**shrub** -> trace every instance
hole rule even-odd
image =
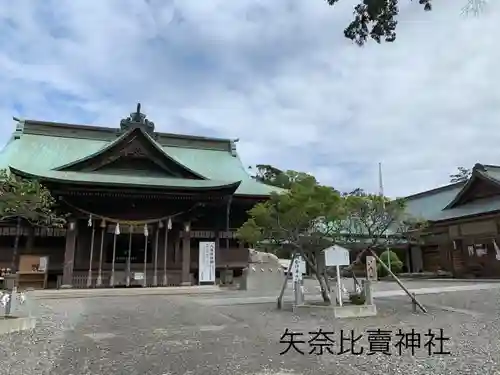
[[[350,301],[351,303],[357,305],[361,305],[365,304],[366,300],[365,295],[362,293],[352,293],[349,295]]]
[[[388,266],[390,264],[390,268],[393,273],[396,274],[400,273],[403,267],[402,261],[400,260],[395,252],[388,250],[382,253],[379,258]],[[378,277],[383,277],[388,276],[388,273],[385,269],[381,264],[377,264],[377,269]],[[390,262],[389,261],[390,257]]]

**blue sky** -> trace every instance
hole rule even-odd
[[[143,110],[160,131],[239,138],[238,151],[246,165],[262,163],[313,173],[323,182],[344,190],[360,187],[374,191],[378,189],[378,162],[383,162],[385,191],[389,195],[406,195],[447,183],[449,174],[459,165],[470,166],[477,162],[500,164],[500,89],[499,50],[497,38],[500,4],[493,1],[479,17],[464,18],[459,14],[463,3],[450,0],[435,1],[433,12],[425,13],[417,1],[402,2],[397,43],[385,45],[370,44],[361,49],[343,38],[343,29],[352,17],[353,0],[343,0],[333,9],[322,0],[147,0],[58,0],[0,0],[0,139],[4,144],[15,127],[11,116],[42,120],[115,126],[141,102]]]

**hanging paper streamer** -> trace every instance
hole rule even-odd
[[[3,293],[5,294],[1,295],[0,303],[3,308],[5,308],[7,305],[10,299],[10,294],[8,293]]]
[[[146,225],[145,223],[144,228],[144,236],[148,237],[147,236],[149,235],[147,223]]]
[[[92,215],[90,215],[88,222],[88,226],[91,227],[92,227]]]
[[[496,254],[496,260],[500,260],[500,249],[497,244],[494,238],[493,240],[493,244]]]
[[[172,223],[171,218],[169,218],[167,224],[167,229],[170,230],[172,229]]]
[[[469,256],[473,257],[471,256],[473,256],[475,252],[474,251],[474,246],[470,245],[468,247],[468,252]]]
[[[477,256],[480,257],[481,257],[487,254],[487,249],[485,245],[483,244],[475,244],[474,246],[476,253]]]
[[[115,230],[115,234],[117,235],[121,234],[120,233],[119,223],[116,223]]]

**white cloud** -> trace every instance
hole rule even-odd
[[[377,162],[383,162],[386,194],[395,195],[408,194],[446,183],[449,175],[457,165],[472,166],[475,162],[500,163],[498,122],[500,118],[500,71],[496,68],[500,55],[496,35],[500,4],[493,1],[479,18],[464,19],[460,15],[461,3],[449,0],[436,1],[433,12],[424,12],[418,2],[402,2],[397,42],[386,45],[370,44],[360,49],[343,38],[343,28],[351,19],[353,0],[343,0],[333,9],[322,0],[291,2],[285,0],[265,1],[184,0],[175,2],[166,0],[50,1],[19,0],[15,2],[0,1],[0,113],[4,121],[0,137],[5,142],[14,125],[10,121],[11,115],[44,120],[95,123],[112,126],[134,109],[136,101],[142,101],[144,110],[159,130],[240,138],[239,149],[245,164],[268,163],[282,168],[313,172],[322,181],[343,190],[359,187],[374,191],[378,189]]]

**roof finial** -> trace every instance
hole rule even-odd
[[[120,124],[122,131],[127,131],[131,128],[139,127],[148,132],[154,132],[154,123],[146,119],[146,115],[141,112],[141,104],[139,101],[137,104],[136,111],[130,114],[128,118],[121,120]]]

